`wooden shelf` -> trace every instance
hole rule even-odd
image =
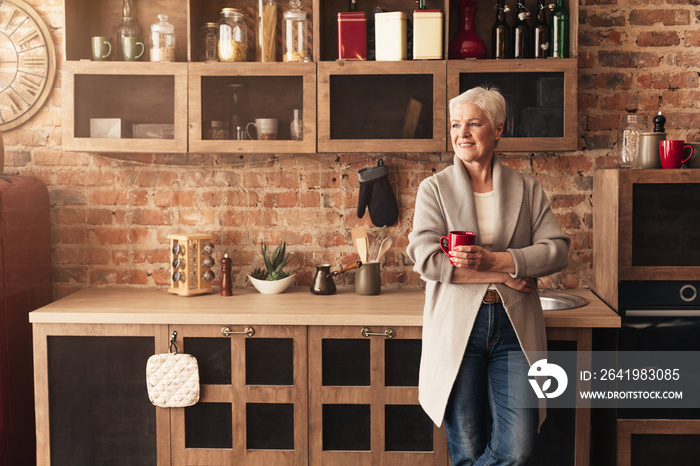
[[[578,2],[568,2],[570,18],[570,59],[489,60],[337,61],[337,13],[348,9],[347,0],[302,0],[301,7],[307,14],[313,63],[253,63],[256,48],[255,23],[256,0],[205,0],[132,2],[133,15],[146,39],[159,13],[167,13],[176,35],[176,63],[124,62],[91,62],[91,36],[104,35],[115,38],[123,0],[65,0],[63,133],[65,150],[101,152],[294,153],[335,152],[443,152],[451,149],[446,119],[448,101],[466,88],[487,78],[522,100],[534,95],[538,76],[561,82],[563,100],[560,112],[529,103],[513,103],[514,107],[552,121],[553,132],[546,137],[532,137],[526,132],[501,139],[499,151],[546,151],[575,150],[577,145],[577,64]],[[206,125],[213,120],[228,120],[226,84],[244,81],[252,88],[248,97],[280,122],[279,139],[274,141],[233,140],[211,140],[206,137]],[[222,7],[241,8],[248,28],[248,62],[237,63],[201,63],[200,28],[207,22],[218,22]],[[89,137],[89,118],[110,118],[138,121],[143,118],[174,125],[174,140],[121,138],[117,140]],[[460,25],[456,0],[427,0],[427,7],[444,12],[443,58],[447,58],[448,43]],[[493,9],[480,4],[475,15],[476,30],[490,51],[491,27],[495,18]],[[303,108],[304,141],[290,141],[286,135],[292,108]],[[416,5],[398,0],[389,0],[381,6],[385,11],[403,11],[410,20]],[[289,8],[284,0],[278,2],[278,29],[282,28],[282,14]],[[361,3],[371,23],[372,5]],[[536,0],[526,0],[526,6],[534,15]],[[277,56],[281,60],[282,40],[278,32]],[[259,117],[251,108],[248,122]],[[533,129],[542,129],[547,123],[532,124]]]

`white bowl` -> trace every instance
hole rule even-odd
[[[294,275],[291,275],[285,278],[278,280],[271,281],[269,280],[260,280],[248,275],[248,279],[259,292],[263,294],[278,294],[284,292],[291,284],[294,278]]]

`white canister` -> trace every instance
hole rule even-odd
[[[375,19],[375,59],[378,61],[392,61],[405,60],[407,56],[406,15],[404,12],[389,12],[387,13],[376,13],[374,17]]]
[[[415,10],[413,14],[413,59],[443,59],[443,13],[439,10]]]

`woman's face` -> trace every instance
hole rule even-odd
[[[501,122],[496,129],[491,124],[487,113],[478,106],[473,104],[460,104],[454,108],[451,117],[451,141],[456,154],[463,163],[468,164],[476,163],[481,164],[490,164],[497,141],[502,136],[503,126]]]

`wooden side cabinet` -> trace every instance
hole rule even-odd
[[[447,465],[447,445],[443,428],[437,428],[418,404],[418,372],[421,350],[421,327],[407,327],[309,326],[309,464],[351,464]]]
[[[107,464],[122,464],[150,466],[157,464],[170,464],[170,413],[151,404],[148,398],[145,380],[146,361],[154,352],[168,352],[168,327],[164,325],[93,325],[71,324],[33,324],[34,350],[35,404],[37,422],[37,465],[69,466]]]

